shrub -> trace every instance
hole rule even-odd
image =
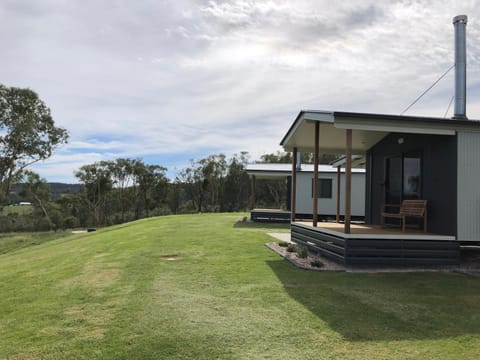
[[[279,241],[278,244],[278,246],[283,247],[288,247],[289,243],[284,241]]]
[[[315,261],[311,261],[310,264],[313,268],[314,267],[320,268],[324,266],[324,264],[319,260],[313,260]]]
[[[308,256],[308,249],[304,246],[298,246],[297,249],[297,254],[299,258],[307,258]]]
[[[68,216],[63,220],[63,224],[62,228],[65,229],[72,229],[78,226],[78,220],[76,217],[72,216]]]
[[[289,243],[287,247],[287,251],[290,252],[295,252],[296,250],[296,248],[295,244]]]
[[[48,231],[54,229],[55,227],[54,223],[49,219],[45,217],[41,217],[43,218],[39,218],[36,223],[36,228],[40,231]]]

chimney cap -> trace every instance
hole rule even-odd
[[[462,22],[466,24],[468,19],[467,15],[458,15],[454,17],[452,23],[453,21],[453,25],[454,24],[458,22]]]

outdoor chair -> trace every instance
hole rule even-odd
[[[400,224],[403,232],[405,232],[407,218],[416,218],[423,219],[423,232],[427,232],[427,200],[404,200],[401,205],[387,204],[384,205],[381,214],[381,224],[383,228],[385,225],[385,218],[391,218],[400,219]],[[394,207],[399,208],[399,212],[394,213],[392,212],[387,212],[388,207],[389,209]]]

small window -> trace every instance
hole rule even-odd
[[[332,198],[332,179],[318,179],[318,198]],[[312,199],[313,197],[313,178],[312,180]]]

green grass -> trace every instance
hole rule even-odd
[[[240,359],[477,359],[480,352],[480,279],[451,273],[362,274],[311,272],[297,269],[264,246],[270,239],[266,232],[286,231],[286,227],[235,223],[243,214],[203,214],[148,219],[101,230],[95,233],[73,235],[0,255],[0,358],[25,359],[35,358],[48,359],[213,359],[217,358]]]
[[[39,245],[43,243],[71,235],[71,232],[60,231],[58,232],[47,232],[25,233],[0,233],[0,254],[11,252],[24,248],[36,245]]]
[[[9,214],[12,214],[27,215],[33,212],[33,206],[29,205],[16,206],[12,205],[7,205],[9,206],[4,206],[2,211],[0,213],[5,216]]]

